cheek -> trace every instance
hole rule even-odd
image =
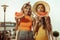
[[[24,12],[26,12],[26,9],[24,9]]]
[[[40,9],[37,9],[37,11],[40,11]]]

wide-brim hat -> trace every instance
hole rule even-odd
[[[49,4],[44,1],[39,1],[34,4],[32,9],[35,14],[36,12],[36,6],[40,4],[43,4],[45,7],[45,12],[49,12],[48,13],[50,12],[50,8]]]

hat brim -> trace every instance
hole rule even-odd
[[[50,11],[50,6],[48,5],[49,4],[43,1],[39,1],[37,2],[33,5],[33,9],[32,7],[34,13],[36,13],[36,6],[39,4],[43,4],[45,7],[45,11],[49,13]]]

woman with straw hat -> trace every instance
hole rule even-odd
[[[33,6],[33,11],[36,15],[38,17],[35,17],[36,21],[36,24],[34,28],[35,37],[34,35],[35,40],[49,40],[50,39],[50,35],[51,33],[52,40],[53,40],[52,29],[52,28],[49,15],[48,16],[50,9],[50,8],[48,4],[46,2],[42,1],[40,1],[36,2]]]

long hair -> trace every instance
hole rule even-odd
[[[46,27],[46,23],[45,19],[46,21],[45,17],[42,17],[42,19],[43,29],[47,28]]]

